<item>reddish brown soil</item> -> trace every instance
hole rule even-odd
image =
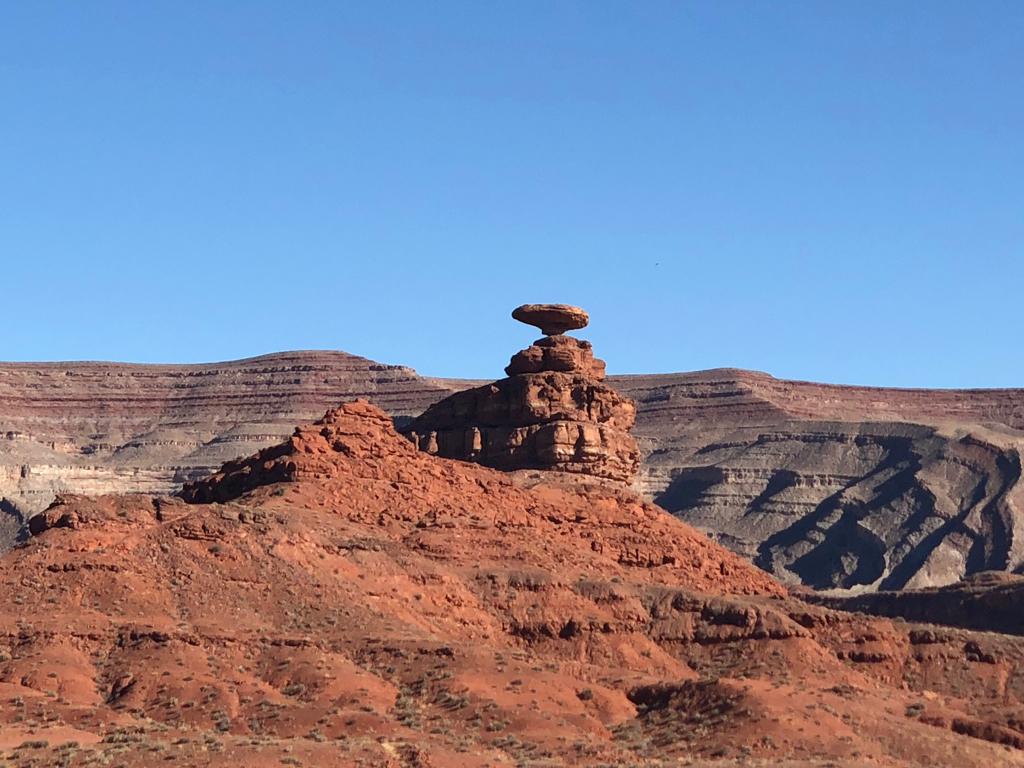
[[[1024,766],[1024,639],[937,629],[826,610],[790,597],[766,575],[638,497],[599,486],[541,484],[527,490],[499,472],[418,453],[375,407],[358,403],[343,407],[288,441],[187,490],[193,503],[140,496],[63,498],[34,525],[39,535],[0,559],[0,745],[7,765],[478,766],[706,765],[738,760],[750,766]]]

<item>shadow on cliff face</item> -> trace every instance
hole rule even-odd
[[[988,570],[1011,570],[1018,566],[1010,552],[1016,512],[1007,500],[1022,476],[1017,448],[968,433],[952,437],[924,425],[889,424],[857,425],[818,424],[802,434],[765,432],[736,434],[693,455],[712,464],[684,469],[656,500],[663,508],[692,525],[718,533],[718,539],[774,575],[819,589],[847,589],[860,586],[889,589],[947,583],[968,574]]]
[[[800,577],[803,584],[819,589],[872,584],[881,578],[886,568],[886,545],[884,541],[861,524],[862,515],[866,512],[855,507],[842,511],[838,521],[829,528],[821,544],[789,564],[788,569]]]
[[[725,473],[719,467],[699,467],[686,469],[677,476],[665,491],[655,499],[656,503],[665,510],[679,517],[682,512],[698,505],[702,500],[706,491],[726,481]]]
[[[868,474],[851,482],[841,491],[829,497],[809,515],[771,537],[760,546],[756,563],[772,573],[780,566],[799,577],[802,583],[817,589],[848,588],[876,583],[886,574],[888,544],[872,527],[885,533],[891,533],[889,525],[871,525],[872,517],[880,517],[886,522],[899,520],[896,510],[909,510],[912,518],[928,518],[934,514],[934,497],[922,490],[916,480],[921,467],[921,456],[910,439],[897,438],[874,443],[884,448],[881,459]]]
[[[839,495],[829,498],[812,513],[771,537],[759,547],[755,564],[772,573],[789,572],[799,577],[801,583],[816,589],[844,588],[875,583],[883,576],[886,568],[886,543],[861,523],[869,511],[864,505],[856,502],[845,504]]]
[[[1014,565],[1010,558],[1013,524],[1012,513],[1006,503],[1007,496],[1019,482],[1021,475],[1020,457],[1014,450],[995,454],[993,470],[976,475],[974,489],[962,497],[958,514],[936,527],[928,525],[928,518],[935,513],[933,495],[930,506],[923,504],[908,525],[917,531],[932,528],[891,571],[879,585],[880,591],[903,589],[947,537],[956,536],[970,542],[966,552],[965,575],[1012,569]],[[1018,563],[1015,568],[1020,569],[1024,563]],[[971,523],[972,512],[976,519]]]
[[[674,514],[682,512],[699,504],[712,503],[706,492],[721,484],[729,482],[728,474],[721,468],[716,466],[707,466],[686,469],[678,475],[664,492],[656,498],[656,503],[664,509]],[[752,499],[748,505],[748,513],[762,512],[765,505],[782,492],[798,484],[800,477],[798,473],[785,469],[773,472],[763,491]]]
[[[4,496],[0,501],[0,552],[5,552],[11,549],[15,544],[28,539],[29,534],[25,521],[25,516],[17,505]]]
[[[392,418],[392,422],[396,430],[400,432],[410,426],[414,422],[416,417],[411,415],[394,415]]]

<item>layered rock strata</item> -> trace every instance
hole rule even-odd
[[[638,433],[644,457],[640,481],[643,491],[663,507],[784,580],[821,589],[888,590],[941,586],[982,570],[1024,570],[1024,500],[1020,456],[1024,443],[1021,390],[929,391],[852,387],[781,381],[761,373],[728,369],[687,374],[614,377],[615,386],[638,400]]]
[[[210,474],[224,462],[278,442],[291,434],[294,424],[313,420],[330,407],[354,397],[368,397],[394,417],[410,419],[434,401],[467,384],[440,382],[421,377],[408,367],[383,364],[343,352],[311,351],[282,353],[230,362],[188,365],[145,365],[93,362],[0,364],[0,514],[0,552],[8,549],[25,517],[46,507],[58,493],[101,494],[119,492],[174,493],[186,482]]]
[[[865,593],[857,595],[814,593],[803,596],[807,601],[834,609],[971,629],[980,631],[1024,636],[1024,576],[998,571],[985,571],[968,576],[961,582],[941,587]],[[928,642],[935,642],[949,634],[935,631]]]
[[[507,379],[457,393],[433,405],[405,429],[405,433],[421,450],[444,457],[470,461],[506,471],[539,470],[571,473],[631,484],[639,467],[639,448],[629,433],[637,416],[634,402],[603,383],[606,364],[594,356],[589,342],[560,334],[563,329],[586,325],[586,314],[576,308],[554,305],[527,305],[516,310],[513,316],[553,333],[514,355],[506,369]]]
[[[670,485],[657,497],[663,506],[784,580],[823,589],[900,589],[947,584],[969,573],[991,569],[1016,570],[1024,563],[1020,441],[980,428],[946,430],[927,425],[898,423],[786,422],[754,429],[737,429],[717,439],[709,439],[674,472]]]
[[[826,588],[862,590],[939,586],[986,569],[1024,571],[1024,490],[1018,467],[1024,440],[1024,390],[913,390],[842,386],[780,380],[751,370],[722,369],[702,372],[608,377],[605,383],[636,403],[636,436],[642,459],[636,485],[660,505],[785,580]],[[6,550],[24,528],[22,515],[44,509],[56,493],[177,492],[184,482],[209,474],[222,462],[277,443],[291,433],[293,423],[309,421],[348,398],[365,397],[404,425],[440,399],[483,382],[423,378],[409,368],[382,364],[340,352],[291,352],[234,362],[191,365],[136,365],[109,363],[0,363],[0,550]],[[601,382],[604,368],[584,341],[557,335],[543,339],[513,359],[509,374],[559,374]],[[484,410],[477,401],[488,400],[501,424],[502,397],[491,393],[466,404],[466,410]],[[538,425],[553,406],[530,418]],[[450,423],[459,424],[465,413],[452,414]]]
[[[398,434],[382,411],[357,401],[295,431],[290,439],[189,486],[188,500],[142,496],[63,497],[32,522],[33,538],[0,559],[0,752],[12,768],[122,766],[401,768],[528,766],[659,768],[666,765],[880,768],[1024,766],[1024,638],[929,627],[834,611],[800,601],[765,574],[636,495],[599,484],[521,486],[500,471],[426,455]]]

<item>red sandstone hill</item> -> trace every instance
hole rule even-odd
[[[1024,390],[906,390],[835,386],[777,380],[765,374],[731,369],[697,373],[610,377],[607,382],[638,403],[635,435],[643,452],[638,486],[651,500],[784,581],[826,589],[866,591],[941,586],[982,570],[1024,570],[1021,511],[1024,507],[1019,460],[1024,433]],[[403,422],[451,392],[477,383],[424,379],[408,368],[383,365],[339,352],[295,352],[229,363],[186,366],[153,366],[98,363],[0,364],[0,513],[0,551],[8,548],[22,528],[22,516],[42,510],[57,493],[174,492],[184,484],[213,472],[223,462],[280,442],[296,423],[308,422],[344,400],[363,396]]]
[[[497,471],[420,454],[370,405],[355,402],[296,432],[291,439],[186,488],[183,500],[140,496],[64,497],[31,523],[35,536],[0,559],[0,744],[7,765],[425,766],[629,766],[734,764],[790,766],[1024,766],[1024,640],[891,622],[814,607],[789,596],[771,578],[638,497],[599,486],[540,483],[527,490]]]
[[[412,416],[453,390],[451,383],[422,378],[409,368],[379,363],[342,352],[289,352],[224,363],[188,365],[145,365],[110,363],[0,363],[0,510],[26,516],[45,508],[59,492],[94,494],[119,492],[174,493],[187,481],[209,475],[224,462],[286,439],[296,424],[311,421],[343,401],[359,397],[369,398],[393,416]],[[7,538],[13,538],[17,524],[15,519],[6,524]],[[0,551],[10,547],[3,542],[5,528],[0,519]]]

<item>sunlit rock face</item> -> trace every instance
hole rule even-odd
[[[52,502],[56,494],[175,493],[188,481],[207,476],[226,461],[277,443],[291,434],[295,424],[319,418],[328,408],[357,397],[370,398],[393,417],[409,419],[462,383],[427,380],[405,366],[386,365],[342,352],[310,351],[281,353],[231,362],[182,365],[148,365],[95,362],[37,363],[0,363],[0,553],[26,532],[23,521]]]
[[[605,363],[594,357],[590,342],[563,335],[564,331],[585,327],[589,318],[583,310],[565,305],[525,305],[515,310],[512,316],[549,334],[513,356],[506,370],[508,378],[455,394],[433,405],[404,429],[407,436],[422,450],[444,457],[470,461],[506,471],[530,469],[563,472],[631,484],[639,468],[639,448],[629,433],[636,421],[635,403],[604,383]]]

